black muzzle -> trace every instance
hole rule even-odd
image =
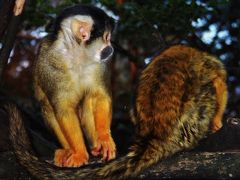
[[[101,52],[101,60],[106,60],[110,57],[111,57],[114,51],[114,50],[112,46],[108,46],[104,48]]]

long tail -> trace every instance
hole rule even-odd
[[[4,106],[7,111],[9,116],[10,132],[10,139],[16,155],[19,160],[20,164],[24,166],[30,173],[37,177],[44,174],[41,174],[45,171],[47,171],[47,172],[46,174],[45,172],[43,178],[48,179],[52,178],[50,170],[49,170],[45,168],[43,170],[43,162],[40,161],[35,155],[33,151],[25,128],[23,122],[22,117],[19,111],[15,105],[11,104]]]
[[[70,179],[69,173],[70,174],[70,170],[61,169],[45,161],[38,158],[35,154],[32,148],[28,135],[24,126],[24,124],[21,113],[17,107],[13,104],[9,104],[4,106],[4,108],[7,112],[9,117],[9,122],[10,130],[9,128],[10,136],[10,140],[12,144],[15,154],[21,165],[27,169],[30,173],[30,174],[39,179]]]
[[[40,159],[35,155],[33,151],[25,128],[23,122],[22,118],[21,113],[15,105],[12,104],[5,106],[5,108],[9,115],[10,123],[10,139],[12,143],[15,153],[21,165],[25,167],[33,176],[39,179],[97,179],[95,178],[104,179],[125,179],[125,178],[138,175],[141,171],[154,164],[158,161],[164,157],[168,156],[176,151],[174,143],[172,143],[173,147],[168,146],[164,147],[165,142],[162,144],[158,139],[150,138],[138,138],[136,142],[130,149],[130,151],[127,156],[111,162],[101,167],[89,168],[59,168],[46,162],[46,161]]]
[[[107,179],[125,179],[131,177],[135,177],[140,174],[143,170],[158,162],[159,160],[172,154],[171,151],[169,151],[162,146],[158,139],[155,139],[150,137],[148,138],[139,138],[130,149],[130,151],[126,156],[121,159],[108,164],[102,167],[101,169],[97,170],[96,174],[100,177],[103,177]]]

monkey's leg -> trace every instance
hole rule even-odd
[[[116,156],[116,151],[115,144],[111,136],[111,132],[110,128],[112,115],[112,110],[111,99],[110,97],[106,95],[99,94],[95,97],[94,104],[94,115],[95,125],[97,133],[97,147],[92,150],[92,154],[95,155],[99,155],[97,154],[101,153],[103,157],[102,159],[105,160],[110,160],[115,158]]]
[[[42,114],[44,118],[45,124],[52,130],[53,130],[62,146],[66,149],[69,149],[69,145],[66,139],[63,134],[57,121],[55,116],[54,111],[47,97],[41,88],[41,87],[35,84],[35,95],[39,102],[40,102],[42,111]]]
[[[48,102],[45,102],[42,106],[42,113],[46,122],[47,126],[49,126],[51,130],[53,130],[55,134],[56,134],[58,139],[60,143],[65,149],[69,149],[70,148],[69,144],[64,136],[64,135],[55,117],[55,115],[52,108]]]
[[[212,132],[216,132],[218,130],[222,127],[222,117],[225,110],[225,109],[227,102],[227,87],[225,81],[220,77],[218,77],[213,80],[213,84],[215,88],[216,92],[217,106],[217,110],[214,118],[212,122]]]
[[[97,137],[95,125],[93,111],[93,98],[89,95],[88,95],[84,98],[83,107],[82,105],[81,111],[79,116],[81,117],[80,119],[82,130],[84,131],[84,135],[85,134],[89,144],[90,144],[90,147],[93,148],[97,146]]]
[[[82,132],[80,126],[80,122],[76,113],[76,106],[67,101],[63,102],[65,100],[61,100],[61,102],[55,104],[55,111],[57,119],[57,120],[64,135],[68,143],[69,143],[70,149],[62,149],[56,150],[54,159],[57,166],[70,167],[78,167],[87,163],[88,159],[88,154],[85,146]]]

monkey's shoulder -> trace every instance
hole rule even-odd
[[[34,68],[35,72],[38,72],[42,74],[49,74],[49,72],[51,72],[55,74],[59,73],[64,74],[68,71],[68,66],[64,60],[64,58],[54,44],[56,40],[54,36],[50,35],[48,35],[41,40],[39,46],[37,57],[34,64]]]
[[[206,52],[199,50],[195,48],[184,45],[175,45],[168,48],[154,58],[147,68],[154,69],[165,69],[164,73],[167,69],[172,69],[177,72],[177,70],[183,70],[186,72],[191,73],[195,72],[196,73],[201,73],[201,74],[206,71],[220,71],[224,72],[225,70],[224,64],[217,58],[214,56]]]
[[[53,43],[56,39],[54,35],[50,34],[48,35],[41,40],[39,46],[40,46],[40,50],[43,49],[45,50],[52,46]]]

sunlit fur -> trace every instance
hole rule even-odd
[[[41,41],[38,56],[35,62],[33,73],[35,96],[40,103],[44,120],[48,126],[54,133],[63,147],[55,151],[54,161],[55,165],[62,167],[78,167],[87,163],[89,157],[86,146],[89,143],[92,155],[102,154],[104,160],[110,160],[115,158],[116,151],[114,142],[111,136],[110,128],[112,116],[112,105],[110,83],[110,71],[107,63],[101,59],[101,53],[104,48],[111,45],[110,38],[106,41],[105,34],[111,34],[112,27],[111,24],[112,19],[105,14],[102,10],[89,6],[76,6],[65,9],[58,19],[57,24],[59,24],[55,33],[48,36]],[[88,143],[84,143],[84,136],[88,141]],[[102,20],[97,17],[102,15]],[[73,11],[76,14],[72,15]]]

